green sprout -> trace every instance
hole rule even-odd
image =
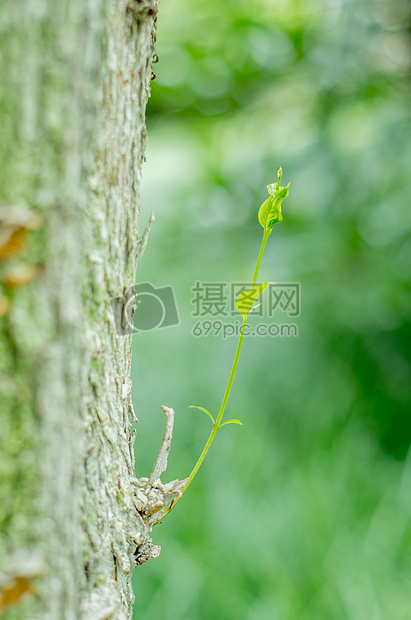
[[[261,263],[267,241],[272,231],[274,224],[279,223],[284,219],[281,210],[282,201],[288,196],[290,184],[285,187],[280,186],[282,171],[281,165],[278,171],[278,181],[267,186],[270,197],[261,205],[258,214],[258,219],[263,229],[263,236],[252,280],[251,290],[243,291],[238,297],[235,304],[237,311],[243,316],[243,321],[233,363],[221,405],[216,420],[207,409],[197,406],[189,406],[205,413],[212,420],[212,430],[200,456],[178,497],[174,498],[162,516],[162,519],[172,510],[192,482],[204,460],[218,431],[224,426],[230,424],[243,424],[237,419],[230,419],[223,422],[223,417],[236,373],[249,314],[259,297],[267,287],[269,283],[256,284]]]

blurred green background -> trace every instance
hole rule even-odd
[[[146,253],[140,261],[136,281],[174,287],[181,320],[179,326],[134,335],[133,384],[137,417],[136,475],[149,475],[162,438],[165,421],[160,404],[176,408],[174,440],[165,481],[188,476],[210,432],[209,418],[187,406],[194,404],[218,412],[236,346],[236,338],[195,337],[191,287],[198,281],[250,281],[262,235],[256,214],[281,163],[284,184],[291,182],[290,196],[283,204],[284,221],[271,234],[260,274],[262,281],[301,282],[302,303],[298,337],[246,338],[226,417],[240,417],[244,427],[230,426],[221,431],[194,483],[170,516],[153,530],[153,542],[162,545],[161,555],[133,572],[139,620],[199,620],[230,619],[263,620],[411,620],[411,352],[410,347],[411,199],[411,2],[404,0],[325,1],[305,0],[161,0],[157,44],[159,59],[148,108],[148,153],[144,170],[141,227],[154,208],[156,216]]]

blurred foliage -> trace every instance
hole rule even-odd
[[[284,206],[284,221],[271,235],[261,270],[261,281],[301,282],[302,304],[298,338],[251,338],[246,340],[226,416],[240,418],[245,425],[222,432],[190,490],[169,517],[153,531],[154,542],[164,545],[160,558],[134,571],[139,619],[206,620],[229,618],[294,620],[411,618],[410,584],[411,572],[411,351],[410,347],[411,169],[410,79],[411,61],[411,4],[405,0],[366,0],[360,1],[270,0],[162,0],[159,14],[157,75],[148,109],[148,161],[144,172],[142,226],[152,207],[157,217],[146,252],[139,265],[138,281],[175,287],[181,325],[134,336],[134,398],[139,419],[136,452],[137,475],[149,475],[164,429],[161,403],[176,409],[175,437],[165,481],[188,475],[208,436],[207,420],[188,409],[193,403],[217,413],[236,346],[235,339],[194,338],[190,287],[197,281],[249,281],[260,239],[257,212],[281,162],[284,185],[291,181],[290,196]]]

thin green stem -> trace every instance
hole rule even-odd
[[[231,389],[234,379],[239,359],[244,338],[244,333],[247,322],[247,317],[244,317],[243,322],[234,360],[227,385],[218,416],[213,425],[213,427],[205,446],[190,475],[185,485],[181,491],[181,495],[174,499],[163,515],[162,518],[166,516],[177,503],[188,488],[197,473],[207,454],[216,434],[218,432]]]
[[[215,435],[220,426],[225,409],[230,393],[236,372],[244,338],[245,329],[248,319],[248,314],[243,318],[243,323],[240,331],[240,335],[236,351],[234,360],[230,374],[226,389],[216,422],[213,428],[216,427],[214,435]],[[262,258],[269,234],[264,229],[264,236],[261,244],[253,277],[251,288],[255,286]]]
[[[264,229],[264,233],[262,242],[260,247],[259,254],[257,260],[252,282],[252,288],[255,286],[257,279],[262,259],[267,241],[269,236],[271,232],[271,230]]]
[[[244,316],[242,325],[233,363],[226,388],[221,406],[217,418],[214,423],[212,430],[201,454],[188,478],[186,483],[181,492],[181,495],[173,500],[162,516],[162,520],[171,511],[181,498],[188,488],[198,471],[204,460],[219,429],[220,429],[223,416],[231,390],[237,368],[244,339],[245,329],[248,319],[248,315]],[[251,288],[255,286],[257,280],[260,267],[266,244],[271,231],[264,229],[264,233],[257,260],[253,276]]]

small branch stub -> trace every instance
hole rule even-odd
[[[152,212],[149,219],[143,234],[141,238],[139,239],[138,244],[137,254],[137,258],[141,258],[146,248],[151,228],[152,224],[155,220],[154,210]]]
[[[149,478],[143,477],[134,481],[135,489],[133,498],[134,506],[147,527],[147,534],[137,548],[134,555],[136,564],[142,564],[151,558],[159,557],[161,547],[153,544],[149,535],[154,525],[160,522],[169,505],[176,497],[180,497],[188,479],[182,480],[176,480],[163,484],[160,479],[161,474],[166,471],[173,433],[174,419],[174,409],[162,405],[163,411],[167,419],[165,432],[159,452]]]
[[[161,407],[167,419],[165,432],[162,444],[149,479],[149,482],[152,486],[156,481],[160,479],[161,474],[165,472],[167,468],[169,454],[171,446],[171,442],[173,433],[174,419],[175,414],[173,409],[162,405]]]

